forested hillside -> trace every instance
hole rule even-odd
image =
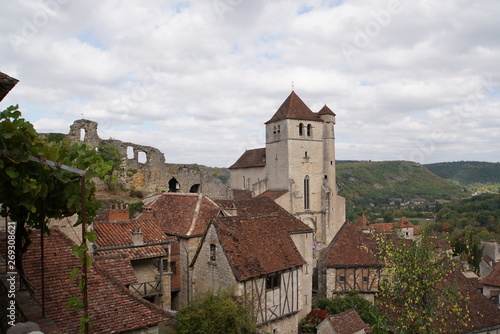
[[[466,197],[470,195],[468,191],[462,187],[445,180],[434,174],[420,164],[407,161],[387,161],[373,162],[369,161],[347,162],[338,161],[337,166],[337,181],[341,195],[345,197],[355,205],[366,205],[370,203],[376,204],[384,204],[388,203],[390,199],[399,198],[403,201],[407,201],[416,198],[422,198],[430,201],[434,201],[438,199],[444,199],[448,200]]]
[[[448,162],[428,164],[422,165],[435,174],[445,179],[453,181],[464,185],[483,184],[496,184],[500,183],[500,163],[469,161],[460,161],[456,162]]]

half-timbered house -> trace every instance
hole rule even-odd
[[[375,249],[375,241],[371,233],[365,232],[357,228],[349,222],[346,222],[328,246],[322,252],[318,260],[318,297],[332,297],[333,295],[346,293],[353,290],[360,292],[367,300],[374,301],[374,296],[378,291],[378,284],[380,275],[382,268],[382,262],[373,255],[373,249]]]
[[[192,263],[193,271],[193,290],[195,298],[218,289],[234,288],[236,294],[242,297],[252,310],[255,317],[257,326],[263,331],[290,333],[297,332],[299,319],[309,312],[311,307],[310,302],[304,298],[304,291],[311,288],[303,285],[303,279],[306,262],[295,245],[279,216],[275,215],[262,215],[250,217],[220,217],[211,221],[194,258]],[[307,226],[299,221],[308,230]]]
[[[148,219],[129,219],[128,208],[119,210],[109,210],[106,215],[99,215],[93,225],[97,235],[97,239],[93,246],[93,250],[95,262],[102,265],[105,270],[109,270],[113,276],[120,280],[131,291],[165,309],[171,309],[170,289],[171,285],[170,246],[177,241],[175,237],[166,236],[155,223]]]

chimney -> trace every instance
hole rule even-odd
[[[237,216],[238,214],[237,208],[236,207],[233,202],[233,204],[230,204],[232,205],[228,207],[224,210],[230,215],[233,216]]]
[[[128,204],[124,205],[123,205],[116,204],[112,205],[108,213],[108,221],[121,221],[128,220],[130,219],[129,212]]]
[[[131,238],[133,246],[134,245],[142,245],[144,244],[143,233],[141,227],[134,227],[132,231],[132,238]]]
[[[143,207],[142,210],[141,219],[152,219],[154,215],[153,209],[150,207]]]

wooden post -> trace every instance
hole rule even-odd
[[[83,263],[82,267],[83,277],[83,293],[84,315],[85,319],[88,320],[88,291],[87,270],[87,252],[85,251],[83,255]],[[86,242],[85,236],[86,232],[86,225],[87,221],[86,212],[86,196],[85,177],[84,173],[81,177],[81,188],[82,196],[81,200],[82,204],[82,244]],[[85,334],[89,333],[89,326],[87,320],[85,323]]]

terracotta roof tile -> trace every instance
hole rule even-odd
[[[351,334],[369,327],[367,324],[365,324],[357,312],[353,309],[348,311],[330,316],[328,320],[332,326],[335,330],[337,334]]]
[[[369,229],[369,226],[371,223],[365,215],[366,214],[362,214],[360,218],[354,223],[354,225],[356,228],[365,229]]]
[[[326,106],[326,104],[325,104],[322,109],[318,112],[318,115],[331,115],[336,116],[336,115],[331,109]]]
[[[328,246],[324,249],[320,255],[319,261],[324,261],[327,267],[381,267],[383,263],[373,255],[373,252],[367,249],[375,250],[376,246],[375,238],[369,233],[365,233],[347,221],[332,240]]]
[[[273,200],[275,200],[279,198],[289,192],[286,190],[268,190],[256,197],[268,197]]]
[[[98,238],[95,243],[95,247],[96,256],[107,255],[117,253],[127,254],[128,259],[133,260],[148,258],[161,257],[165,256],[166,252],[163,245],[176,241],[171,237],[166,236],[156,224],[152,220],[146,219],[131,219],[133,220],[108,222],[94,222],[94,228],[97,234]],[[140,245],[134,245],[132,241],[133,229],[140,229],[143,234],[143,239],[144,243]]]
[[[495,265],[493,268],[493,269],[490,274],[483,279],[481,281],[482,284],[489,285],[493,286],[500,287],[500,265]]]
[[[233,193],[233,196],[235,200],[239,200],[250,199],[252,198],[252,192],[248,190],[246,190],[232,189]]]
[[[88,268],[88,288],[89,314],[93,316],[92,320],[93,328],[91,333],[122,333],[154,326],[163,321],[171,322],[173,317],[170,313],[143,299],[133,294],[120,284],[111,280],[96,266]],[[67,305],[69,298],[74,296],[81,297],[76,282],[69,280],[69,273],[75,268],[79,267],[78,259],[72,254],[71,247],[74,243],[59,231],[53,230],[50,235],[45,235],[45,275],[46,297],[45,305],[47,317],[53,320],[64,333],[79,333],[79,318],[83,315],[83,311],[77,312],[68,310]],[[32,235],[32,242],[23,258],[25,266],[26,276],[37,291],[41,291],[40,234],[37,230]],[[40,301],[40,293],[35,293],[36,298]]]
[[[258,148],[254,149],[246,150],[234,164],[229,167],[229,169],[240,168],[265,167],[266,163],[266,148]]]
[[[188,237],[202,236],[206,229],[210,219],[219,215],[220,209],[213,201],[203,194],[181,193],[164,193],[159,195],[152,201],[145,205],[146,210],[138,218],[149,216],[160,228],[163,232],[172,235]]]
[[[281,225],[279,216],[268,216],[266,217],[220,217],[212,221],[215,227],[222,247],[228,259],[234,274],[238,281],[242,281],[268,274],[297,267],[306,264],[288,233],[284,228],[276,228]]]
[[[293,90],[290,95],[285,100],[270,120],[266,122],[266,124],[286,119],[297,119],[301,120],[322,121],[322,119],[307,106]]]
[[[132,267],[131,263],[126,254],[113,254],[109,255],[106,255],[94,257],[94,264],[102,270],[107,272],[109,276],[113,277],[117,282],[125,286],[130,284],[137,283],[137,279]]]
[[[257,197],[247,200],[217,200],[216,202],[222,209],[233,208],[237,211],[237,216],[256,217],[273,217],[278,219],[271,220],[276,224],[287,231],[289,233],[312,233],[314,230],[298,219],[291,214],[271,199],[268,197]]]

